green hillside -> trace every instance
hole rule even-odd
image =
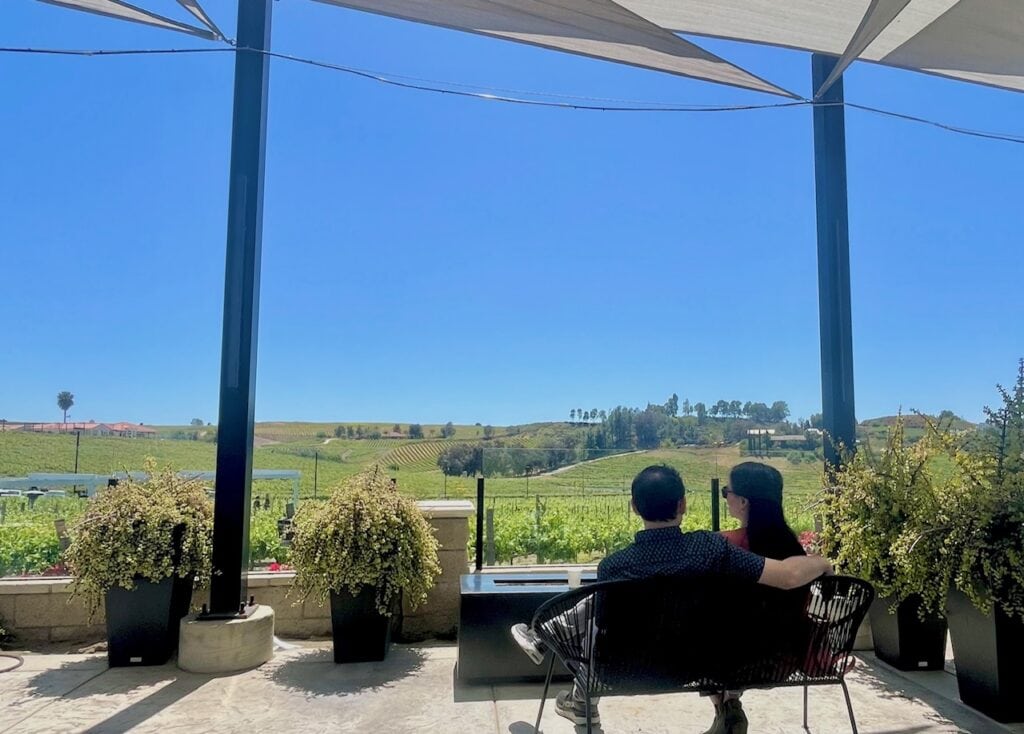
[[[383,440],[311,439],[305,437],[286,442],[267,444],[254,450],[255,469],[295,469],[301,472],[301,497],[313,497],[315,472],[317,494],[360,471],[377,466],[397,479],[400,490],[418,498],[475,497],[476,485],[473,477],[445,477],[436,465],[438,454],[457,440]],[[567,495],[626,492],[632,478],[643,467],[653,463],[669,463],[680,470],[693,496],[705,494],[713,476],[725,478],[730,467],[742,460],[737,447],[661,449],[608,456],[528,477],[488,477],[487,495],[522,496],[538,494]],[[148,456],[177,469],[213,470],[217,445],[204,441],[153,439],[106,438],[82,436],[79,453],[79,472],[104,473],[142,469]],[[73,472],[75,461],[75,437],[70,435],[0,432],[0,476],[22,476],[31,472]],[[815,464],[797,464],[775,458],[767,460],[783,472],[792,497],[808,497],[817,490],[819,467]],[[530,433],[522,431],[503,440],[508,446],[552,445],[562,433],[558,426]],[[258,482],[253,491],[259,495],[290,493],[288,482]]]

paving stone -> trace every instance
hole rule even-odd
[[[33,734],[37,732],[250,732],[256,731],[358,733],[529,734],[535,718],[542,686],[465,686],[453,680],[457,647],[443,644],[396,645],[383,663],[334,665],[329,641],[299,643],[256,670],[220,677],[183,673],[172,664],[156,667],[107,669],[102,655],[30,655],[21,671],[0,675],[0,731]],[[1021,734],[1024,726],[1003,727],[922,685],[915,672],[902,677],[867,656],[847,680],[861,734]],[[657,696],[609,697],[599,702],[603,725],[597,731],[609,734],[685,734],[705,731],[712,718],[711,703],[695,694],[670,694]],[[801,731],[802,691],[793,688],[748,692],[742,700],[756,734],[790,734]],[[850,731],[843,694],[837,685],[810,690],[810,734],[845,734]],[[549,701],[541,727],[546,734],[574,734],[574,726],[556,715]],[[949,682],[931,684],[937,691]]]

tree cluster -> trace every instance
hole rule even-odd
[[[787,419],[790,414],[786,401],[776,401],[769,406],[765,403],[720,400],[709,406],[702,402],[692,403],[673,394],[664,404],[648,404],[644,409],[619,406],[606,413],[600,410],[601,424],[588,428],[585,447],[592,450],[617,450],[650,449],[665,444],[679,445],[690,444],[704,445],[718,443],[734,443],[745,438],[749,429],[761,426],[771,426],[788,433],[798,433],[811,427],[810,422],[789,423]]]
[[[500,476],[506,477],[531,475],[545,472],[582,461],[588,458],[585,448],[570,436],[560,438],[560,442],[567,445],[526,448],[505,445],[501,440],[493,440],[483,443],[456,442],[449,446],[438,456],[437,463],[442,472],[450,476],[473,475],[480,470],[485,477]]]

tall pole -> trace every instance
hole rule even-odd
[[[841,76],[815,103],[813,113],[819,300],[820,348],[822,387],[823,426],[827,435],[824,448],[826,463],[835,468],[842,463],[838,447],[851,452],[855,449],[856,431],[854,392],[846,156],[844,96],[843,81]],[[837,62],[835,57],[819,54],[812,54],[812,88],[817,90],[828,77]]]
[[[477,572],[481,571],[483,562],[484,505],[485,499],[485,483],[483,469],[483,450],[481,447],[478,451],[478,470],[476,488],[476,519],[475,556],[475,569]]]
[[[211,614],[236,613],[247,592],[248,540],[250,505],[262,229],[269,64],[269,57],[260,52],[270,47],[272,0],[239,0],[238,7],[228,213],[221,369],[212,560],[214,573],[211,583]]]
[[[720,479],[716,477],[711,479],[711,530],[717,533],[720,529],[720,506],[719,501]]]

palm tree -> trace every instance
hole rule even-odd
[[[72,393],[68,391],[60,391],[57,396],[57,402],[58,406],[63,412],[64,416],[63,421],[65,425],[67,422],[67,411],[74,405],[74,397]]]

